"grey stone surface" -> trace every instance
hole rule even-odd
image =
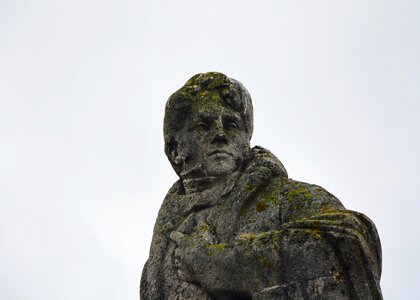
[[[322,187],[290,179],[283,165],[272,153],[261,147],[250,147],[253,125],[253,113],[251,99],[248,92],[239,82],[219,73],[214,72],[195,75],[179,90],[170,97],[166,106],[164,126],[165,152],[173,167],[180,178],[169,191],[160,209],[155,226],[149,259],[144,266],[139,294],[143,299],[382,299],[380,286],[381,262],[381,251],[379,238],[373,222],[363,214],[345,209],[339,200]]]

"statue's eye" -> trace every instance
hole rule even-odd
[[[198,128],[202,130],[208,131],[210,128],[210,123],[206,121],[199,121],[198,124]]]
[[[225,126],[227,130],[237,130],[238,128],[238,126],[236,122],[234,121],[228,121]]]

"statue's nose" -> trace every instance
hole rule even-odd
[[[212,143],[227,143],[227,140],[225,131],[222,123],[220,122],[216,122],[216,125],[215,132],[214,136],[212,140]]]

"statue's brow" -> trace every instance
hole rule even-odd
[[[214,115],[209,112],[208,113],[204,112],[199,112],[201,113],[197,113],[195,117],[199,119],[214,119],[215,117]],[[233,113],[225,113],[222,115],[222,119],[239,119],[239,116]]]
[[[199,119],[206,119],[206,120],[210,119],[214,119],[214,115],[210,114],[211,113],[207,113],[199,112],[201,113],[197,113],[195,117]]]
[[[240,120],[240,117],[238,115],[234,114],[225,114],[222,116],[223,120],[236,120],[234,121]]]

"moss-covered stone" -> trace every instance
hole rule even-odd
[[[143,270],[141,286],[141,299],[204,299],[336,299],[340,300],[363,299],[378,300],[382,299],[379,283],[381,268],[380,242],[374,224],[363,214],[347,210],[338,199],[321,187],[288,178],[287,172],[279,160],[267,150],[261,147],[250,148],[249,143],[253,127],[252,105],[250,96],[244,87],[237,81],[217,72],[196,74],[180,89],[171,96],[166,105],[164,130],[165,152],[180,179],[170,190],[163,203],[156,222],[149,260]]]

